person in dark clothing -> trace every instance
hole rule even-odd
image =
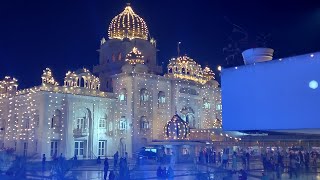
[[[160,165],[157,170],[157,177],[161,177],[162,173],[162,169]]]
[[[247,173],[245,171],[241,169],[239,172],[239,180],[247,180]]]
[[[310,156],[309,152],[306,152],[305,156],[304,160],[305,158],[305,165],[307,172],[309,169]]]
[[[115,176],[114,171],[110,171],[109,176],[109,180],[114,180],[115,178]]]
[[[97,164],[101,164],[101,159],[99,155],[97,159]]]
[[[299,165],[301,168],[304,164],[304,160],[303,155],[301,151],[299,151]]]
[[[278,163],[281,168],[284,168],[283,157],[279,151],[278,153],[278,157],[277,160],[278,158]]]
[[[108,163],[107,161],[104,162],[107,162],[107,163],[104,163],[104,180],[106,180],[108,176],[109,163],[108,165]]]
[[[77,155],[74,155],[73,160],[73,166],[76,167],[79,165],[76,163],[78,163],[77,160]]]
[[[208,159],[209,161],[208,156],[208,152],[207,151],[204,153],[205,157],[205,163],[208,163],[209,162]]]
[[[213,164],[216,164],[216,152],[213,152]]]
[[[249,170],[250,164],[250,155],[248,151],[246,154],[246,166],[247,170]]]
[[[116,168],[118,161],[119,155],[118,150],[114,155],[114,168]]]
[[[218,152],[218,163],[221,163],[221,152]]]
[[[45,154],[43,154],[42,161],[42,171],[45,171],[46,158]]]
[[[297,162],[296,158],[293,157],[293,159],[292,157],[289,163],[289,179],[291,179],[293,174],[295,174],[296,178],[298,177],[297,170],[297,166],[298,162]]]

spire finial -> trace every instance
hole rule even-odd
[[[127,2],[129,3],[126,3],[127,6],[131,6],[131,3]]]
[[[178,58],[180,55],[180,46],[181,42],[178,42],[177,44],[177,48]]]

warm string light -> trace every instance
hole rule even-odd
[[[122,40],[125,38],[131,39],[135,39],[135,38],[147,40],[148,38],[148,29],[146,24],[144,20],[136,14],[135,14],[130,5],[127,5],[124,10],[123,12],[113,18],[109,26],[108,33],[109,39],[118,39]]]
[[[209,81],[214,79],[214,74],[212,70],[208,67],[203,68],[202,70],[201,65],[197,64],[194,60],[187,56],[179,56],[181,57],[173,58],[171,59],[167,67],[168,68],[168,72],[165,76],[172,78],[183,79],[198,82],[196,83],[204,84],[208,82]]]

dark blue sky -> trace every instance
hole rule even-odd
[[[270,33],[271,37],[268,46],[274,48],[276,57],[282,57],[318,51],[320,47],[320,5],[313,3],[304,4],[291,1],[287,4],[276,1],[242,1],[214,0],[210,1],[168,0],[155,1],[143,0],[130,0],[133,10],[143,18],[147,23],[150,33],[157,41],[159,52],[158,56],[159,62],[167,63],[170,58],[176,55],[176,42],[181,41],[181,51],[195,59],[203,65],[208,65],[215,69],[218,64],[225,64],[225,55],[222,50],[228,42],[228,38],[231,34],[233,27],[226,18],[245,29],[249,35],[249,46],[255,46],[255,36],[260,33]],[[75,70],[82,67],[92,68],[92,66],[98,64],[98,55],[96,51],[99,47],[100,39],[107,34],[107,28],[112,18],[123,10],[127,1],[119,0],[50,0],[44,0],[23,1],[9,0],[0,2],[0,78],[9,75],[16,77],[19,81],[20,87],[28,87],[40,84],[40,77],[44,68],[49,67],[53,70],[54,76],[61,83],[67,70]]]

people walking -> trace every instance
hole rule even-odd
[[[106,180],[108,176],[108,172],[109,168],[108,158],[106,158],[104,162],[104,180]]]
[[[249,170],[250,168],[250,155],[248,151],[246,154],[246,169]]]
[[[45,171],[46,158],[45,154],[43,154],[42,161],[42,171]]]
[[[118,150],[114,155],[114,170],[116,168],[118,161],[119,155]]]
[[[73,167],[77,167],[78,165],[77,159],[77,155],[74,155],[73,160]]]
[[[115,180],[115,176],[114,171],[110,171],[109,176],[109,180]]]
[[[236,152],[234,152],[232,158],[232,169],[233,171],[237,171],[237,156]]]
[[[295,159],[294,157],[290,159],[289,166],[289,178],[291,179],[293,174],[295,174],[296,178],[298,177],[297,170],[297,163],[298,163],[296,159],[296,157]]]
[[[309,171],[310,155],[309,152],[307,152],[306,151],[305,156],[304,160],[305,158],[305,163],[306,171]]]
[[[225,152],[223,152],[222,159],[222,166],[225,170],[227,168],[228,158],[228,154]]]

